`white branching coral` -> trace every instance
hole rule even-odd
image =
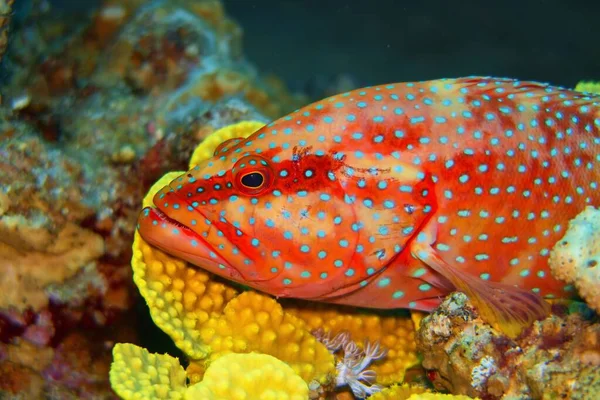
[[[335,353],[341,349],[344,345],[350,341],[350,333],[346,331],[341,332],[332,338],[330,332],[326,332],[321,328],[313,330],[311,333],[317,338],[318,342],[319,341],[326,346],[331,353]]]
[[[376,373],[372,370],[365,369],[373,362],[386,356],[387,351],[381,347],[378,342],[373,342],[365,341],[362,349],[352,340],[348,332],[343,332],[339,333],[333,337],[329,334],[320,329],[313,331],[313,335],[321,342],[334,354],[342,349],[343,357],[341,354],[336,366],[337,373],[336,380],[336,387],[348,386],[356,397],[362,399],[375,393],[381,391],[383,387],[374,383],[376,379]]]
[[[488,356],[484,356],[481,360],[479,365],[473,368],[471,375],[471,384],[473,388],[479,389],[483,387],[491,375],[492,375],[497,371],[496,364],[494,358]]]

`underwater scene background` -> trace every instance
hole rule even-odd
[[[600,397],[600,244],[597,182],[600,147],[600,3],[589,1],[447,1],[103,0],[0,0],[0,399],[358,399],[595,399]],[[220,172],[215,165],[247,147],[254,162],[265,161],[265,186],[290,173],[266,164],[269,151],[282,151],[267,161],[290,162],[306,180],[320,170],[298,162],[308,155],[321,156],[318,142],[350,143],[351,134],[339,140],[330,124],[341,129],[361,127],[369,140],[333,157],[350,183],[361,174],[377,175],[360,163],[370,161],[382,171],[402,165],[391,179],[377,182],[365,199],[357,192],[367,217],[336,231],[345,214],[309,218],[299,207],[301,196],[316,206],[336,196],[329,182],[307,188],[286,187],[287,204],[278,219],[252,201],[268,186],[250,187],[230,169]],[[461,236],[455,259],[497,260],[498,269],[440,261],[444,245],[429,250],[417,234],[405,243],[380,229],[371,255],[382,263],[381,275],[336,261],[327,270],[328,252],[345,255],[346,239],[315,254],[308,250],[328,233],[338,238],[373,222],[372,203],[389,186],[403,192],[380,203],[410,236],[433,206],[405,194],[406,182],[437,196],[433,209],[470,216],[483,192],[496,196],[495,180],[508,185],[496,204],[510,204],[516,229],[474,234],[482,223],[471,218],[457,232],[438,230],[437,241]],[[203,237],[194,233],[189,215],[160,208],[161,195],[195,189],[188,207],[216,227],[225,214],[231,221],[231,236],[255,219],[279,234],[257,238],[283,249],[268,252],[292,278],[268,280],[281,272],[267,262],[256,237],[232,241],[256,268],[250,275],[235,263],[236,255],[217,247],[226,229],[207,227]],[[471,163],[444,154],[444,130],[456,132],[455,148],[482,139],[491,145],[480,149],[494,161]],[[217,205],[214,196],[202,203],[200,185],[207,181],[215,194],[222,175],[226,189],[241,190]],[[468,172],[490,172],[476,186],[474,176],[442,172],[426,182],[439,166],[443,171],[462,164]],[[440,177],[448,179],[456,195],[468,181],[472,195],[454,198],[434,185]],[[528,156],[493,151],[520,136]],[[534,193],[531,211],[512,192],[528,193],[527,183],[543,188]],[[296,251],[286,243],[291,226],[308,238]],[[470,121],[472,109],[462,108],[464,101],[494,103]],[[160,223],[189,235],[182,239],[151,227]],[[529,269],[522,266],[532,248],[542,261]],[[215,256],[194,251],[198,242],[214,244]],[[431,115],[409,114],[414,99],[417,111],[436,103]],[[388,96],[380,114],[369,114],[382,93]],[[422,173],[420,145],[433,167]],[[356,295],[378,275],[369,296]],[[328,210],[342,210],[350,201],[343,197]],[[385,297],[407,303],[399,309],[383,301]],[[491,211],[497,227],[506,218]],[[404,266],[402,280],[391,273]],[[296,262],[315,270],[295,270]],[[296,281],[304,284],[289,298]],[[486,244],[488,234],[498,245]],[[434,124],[421,125],[430,116]]]

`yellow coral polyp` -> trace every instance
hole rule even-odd
[[[418,395],[430,392],[425,388],[420,386],[404,384],[402,385],[393,385],[369,397],[369,400],[406,400],[415,394]]]
[[[419,329],[420,327],[421,321],[422,321],[424,317],[428,315],[429,314],[424,312],[418,311],[411,311],[411,319],[413,323],[415,331]]]
[[[476,400],[479,398],[472,398],[468,396],[464,395],[440,394],[442,393],[423,393],[421,394],[414,394],[410,396],[407,400]]]
[[[222,143],[227,140],[235,138],[246,138],[264,126],[264,123],[256,121],[244,121],[231,125],[227,126],[216,131],[199,144],[194,151],[189,162],[189,169],[190,169],[213,156],[216,148]]]
[[[309,391],[307,383],[287,364],[270,355],[253,353],[243,354],[233,353],[220,357],[209,366],[201,382],[189,387],[185,394],[185,399],[192,400],[200,399],[205,400],[307,400]]]
[[[581,81],[576,85],[575,90],[581,92],[597,94],[600,94],[600,82],[588,81]]]
[[[201,382],[186,386],[186,374],[177,359],[169,355],[151,354],[146,350],[132,344],[117,344],[113,349],[113,360],[110,371],[110,380],[112,388],[123,400],[138,400],[153,399],[178,400],[183,399],[196,400],[304,400],[308,398],[308,385],[290,366],[272,356],[257,353],[239,354],[232,353],[219,358],[208,367]]]
[[[214,360],[229,352],[249,352],[256,351],[274,356],[290,365],[306,382],[316,380],[323,384],[328,383],[333,377],[335,366],[334,357],[323,344],[318,341],[307,329],[306,324],[300,319],[289,313],[285,312],[279,303],[269,296],[250,291],[241,294],[227,304],[220,317],[211,319],[204,324],[200,331],[200,340],[210,346],[212,352],[209,359]]]
[[[144,349],[132,344],[116,344],[113,349],[113,361],[111,365],[109,376],[112,388],[123,400],[162,399],[171,399],[175,400],[182,399],[186,389],[186,375],[178,360],[168,355],[151,354]]]
[[[470,397],[465,395],[458,395],[435,393],[423,387],[415,385],[402,384],[404,385],[393,385],[369,397],[369,400],[475,400]]]
[[[184,261],[174,258],[144,242],[136,231],[134,239],[132,264],[134,281],[148,305],[152,317],[157,326],[167,333],[174,340],[175,344],[191,358],[196,359],[204,358],[210,350],[205,344],[198,340],[199,334],[198,327],[207,321],[213,313],[220,313],[228,301],[236,295],[237,291],[231,287],[219,282],[212,281],[209,273],[197,268],[191,267]]]

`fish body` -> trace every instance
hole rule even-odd
[[[571,297],[574,289],[551,277],[547,262],[551,248],[564,235],[569,221],[587,206],[599,204],[600,97],[538,83],[496,78],[473,77],[392,84],[358,89],[318,101],[265,126],[246,139],[234,139],[220,145],[213,158],[191,169],[161,190],[154,198],[155,207],[145,209],[139,218],[139,232],[145,240],[167,252],[224,277],[280,297],[291,297],[371,308],[408,308],[428,311],[436,307],[445,295],[456,289],[466,292],[492,321],[514,333],[549,310],[540,297]]]

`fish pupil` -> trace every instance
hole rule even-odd
[[[263,183],[264,179],[263,175],[257,172],[253,172],[245,175],[241,178],[241,183],[245,186],[251,188],[256,188],[260,187]]]

